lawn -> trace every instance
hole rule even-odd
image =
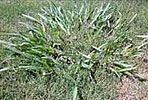
[[[117,86],[124,76],[137,78],[138,69],[142,69],[140,65],[143,62],[140,60],[136,63],[135,59],[142,58],[147,50],[147,44],[142,43],[141,35],[147,35],[148,29],[148,0],[110,0],[110,6],[107,0],[100,0],[99,2],[96,0],[89,2],[87,6],[80,1],[75,0],[78,6],[75,12],[73,12],[75,8],[70,0],[30,0],[1,0],[0,3],[0,55],[0,99],[3,100],[60,100],[113,100],[121,100],[122,97],[117,97],[119,93],[117,90]],[[147,87],[148,83],[144,81],[138,80],[141,87]],[[91,9],[93,14],[87,15],[86,9]],[[131,100],[141,99],[142,97],[138,95]],[[24,27],[21,22],[26,22],[28,28]],[[97,12],[96,9],[102,9],[102,13]],[[35,35],[31,35],[30,32],[35,32]],[[105,5],[101,8],[102,3]],[[45,22],[48,18],[50,21]],[[147,91],[148,87],[144,89]],[[147,43],[147,40],[143,41]],[[50,24],[50,27],[47,25]]]

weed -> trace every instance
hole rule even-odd
[[[90,96],[96,91],[100,95],[99,99],[107,98],[111,98],[110,95],[112,91],[106,86],[112,83],[104,83],[96,88],[85,83],[91,82],[91,85],[96,84],[98,85],[104,80],[108,81],[113,79],[113,72],[119,77],[124,74],[131,75],[136,68],[136,65],[133,60],[135,57],[140,56],[140,49],[136,42],[134,42],[137,37],[133,36],[133,32],[129,31],[131,26],[130,25],[133,21],[137,15],[136,14],[128,20],[124,19],[122,14],[116,7],[109,4],[99,7],[88,2],[83,2],[78,5],[76,1],[71,3],[71,8],[68,8],[52,3],[48,6],[41,9],[42,12],[38,14],[33,17],[28,15],[22,15],[28,19],[28,21],[20,24],[27,26],[25,31],[12,34],[2,34],[10,36],[8,41],[1,40],[0,43],[8,50],[10,54],[10,58],[19,59],[20,63],[13,68],[6,68],[0,69],[0,73],[7,70],[18,70],[22,69],[34,71],[38,73],[46,76],[50,76],[52,82],[56,81],[54,85],[51,82],[53,95],[55,98],[62,98],[62,93],[66,93],[68,95],[67,99],[71,99],[75,100],[78,98],[84,99],[88,98],[85,94],[89,93],[90,98],[95,98]],[[106,92],[97,91],[96,89],[100,90],[104,90],[104,88],[110,92],[110,94],[107,93],[108,97],[102,96]],[[88,91],[83,90],[87,85],[91,89]],[[97,77],[102,78],[98,81]],[[65,89],[65,91],[62,90]]]

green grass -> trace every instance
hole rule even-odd
[[[48,0],[44,0],[39,2],[38,0],[25,0],[27,1],[21,0],[3,0],[1,1],[0,2],[0,16],[1,14],[0,19],[1,19],[0,21],[0,25],[1,27],[0,28],[1,32],[9,32],[16,31],[19,27],[20,25],[17,23],[22,20],[22,14],[25,13],[32,13],[37,11],[43,6],[47,4],[47,3],[44,2]]]
[[[0,5],[1,9],[0,13],[2,13],[0,17],[2,18],[0,26],[2,26],[1,30],[0,28],[1,35],[8,32],[21,31],[22,34],[16,34],[20,36],[0,36],[4,40],[8,39],[9,43],[3,43],[10,49],[6,51],[3,47],[0,51],[0,59],[3,63],[0,64],[2,68],[10,68],[10,70],[0,73],[0,77],[2,81],[0,83],[0,99],[7,100],[16,99],[18,100],[23,98],[24,100],[32,99],[63,100],[76,99],[89,100],[114,100],[116,95],[116,90],[115,85],[118,79],[116,75],[130,74],[134,71],[130,71],[136,67],[130,65],[134,64],[133,58],[138,45],[141,45],[136,37],[137,34],[143,34],[148,31],[147,28],[148,24],[147,11],[148,6],[146,5],[146,1],[136,2],[138,1],[112,1],[111,5],[112,9],[107,8],[107,12],[105,12],[105,15],[101,15],[99,21],[101,20],[109,14],[114,13],[106,20],[102,21],[102,31],[95,29],[90,29],[86,27],[82,22],[86,19],[84,13],[80,13],[80,16],[74,15],[73,20],[76,20],[72,23],[62,16],[72,17],[71,14],[66,13],[68,15],[55,15],[60,12],[56,10],[52,12],[50,9],[47,16],[45,13],[49,9],[47,8],[43,10],[45,11],[41,13],[39,8],[47,4],[46,2],[40,3],[36,3],[40,1],[30,1],[34,3],[28,3],[28,1],[21,1],[13,2],[10,4],[6,4],[3,0]],[[27,29],[19,25],[13,24],[19,21],[25,21],[27,20],[20,16],[24,13],[28,15],[29,14],[37,19],[25,15],[26,18],[32,19],[27,21],[31,26],[36,28],[31,28]],[[122,15],[121,21],[116,25],[120,27],[108,29],[106,22],[112,20],[116,22],[120,19],[119,13],[116,11],[120,11]],[[91,25],[95,24],[100,25],[98,23],[98,19],[94,20],[97,14],[95,12],[95,16],[90,16]],[[108,30],[118,33],[112,37],[107,36],[102,33],[108,32]],[[64,4],[63,9],[66,8],[65,12],[66,12],[68,8],[73,10],[70,1]],[[129,21],[133,18],[135,14],[138,14],[135,20],[129,25]],[[28,30],[35,31],[36,36],[28,34]],[[135,45],[131,48],[128,48],[128,46],[131,42],[128,40],[132,39],[132,45]],[[38,16],[35,12],[39,13],[45,16],[45,18],[42,16]],[[52,40],[51,41],[47,33],[51,33]],[[46,18],[50,19],[52,23],[46,22]],[[125,53],[125,57],[122,55],[118,55],[118,53]],[[95,72],[95,78],[92,79],[93,75],[94,70]],[[101,44],[106,44],[102,47],[98,48]],[[90,52],[91,48],[95,50],[95,52]],[[78,6],[81,7],[76,10],[77,11],[81,10],[82,6]],[[122,27],[124,20],[126,20],[125,25]],[[49,6],[53,9],[59,7]],[[116,9],[114,8],[117,3],[118,5]],[[91,5],[91,9],[96,6]],[[47,27],[49,23],[52,27]],[[67,63],[68,59],[72,63]],[[84,12],[86,9],[88,7],[84,7]],[[96,63],[99,59],[99,65]],[[55,20],[51,18],[59,18]],[[127,32],[126,28],[129,28]],[[13,42],[13,45],[9,44]],[[113,51],[117,53],[115,55]],[[89,56],[88,54],[92,55],[94,56]],[[61,58],[63,59],[61,62]],[[63,60],[67,60],[66,62]],[[111,22],[108,23],[112,24]]]

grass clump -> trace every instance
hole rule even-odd
[[[111,94],[113,94],[113,90],[107,87],[112,83],[114,77],[113,73],[115,73],[119,78],[121,74],[126,74],[130,75],[136,67],[133,61],[135,57],[139,56],[139,50],[137,45],[135,41],[136,37],[133,34],[133,32],[129,31],[131,22],[133,21],[136,16],[136,14],[129,20],[123,19],[122,15],[115,6],[111,6],[110,4],[102,5],[100,8],[96,5],[89,2],[84,2],[79,4],[78,5],[76,1],[71,3],[71,8],[66,8],[62,6],[58,6],[51,2],[50,7],[42,8],[40,13],[33,17],[26,15],[22,15],[28,19],[28,22],[23,23],[26,27],[26,31],[12,34],[4,34],[6,35],[10,35],[9,41],[0,41],[7,50],[9,50],[10,56],[12,58],[17,59],[19,58],[20,63],[13,69],[24,69],[33,71],[33,73],[37,72],[37,73],[50,76],[51,82],[56,82],[53,84],[51,84],[53,94],[51,93],[53,97],[58,98],[62,98],[65,92],[68,95],[66,99],[71,99],[76,100],[77,98],[84,99],[90,98],[88,99],[100,98],[100,100],[105,99],[112,99]],[[12,68],[4,68],[0,70],[1,72]],[[106,82],[102,82],[105,78]],[[88,87],[91,89],[84,89]],[[97,86],[93,86],[94,83]]]

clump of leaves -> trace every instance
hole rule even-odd
[[[121,64],[122,63],[127,62],[128,58],[132,58],[137,50],[136,46],[133,42],[134,37],[133,34],[128,31],[129,25],[133,20],[136,16],[136,15],[129,21],[125,21],[122,18],[122,14],[115,9],[115,7],[111,7],[109,3],[105,6],[103,5],[100,7],[97,6],[93,7],[86,2],[83,2],[79,7],[77,3],[73,3],[72,9],[66,9],[61,6],[57,6],[53,3],[48,7],[42,9],[42,13],[40,13],[35,17],[40,17],[38,18],[32,17],[28,15],[22,15],[28,18],[30,22],[23,23],[27,28],[26,32],[22,32],[14,34],[10,37],[9,42],[1,41],[7,49],[11,50],[14,55],[19,54],[27,59],[31,62],[38,62],[41,67],[47,69],[49,71],[53,70],[55,66],[61,63],[60,59],[61,60],[65,58],[65,64],[72,64],[80,62],[82,67],[89,68],[94,65],[95,60],[101,64],[98,66],[108,66],[113,65],[129,66],[131,65]],[[74,58],[72,57],[76,55],[82,58],[79,59]],[[89,65],[85,63],[91,63]]]

